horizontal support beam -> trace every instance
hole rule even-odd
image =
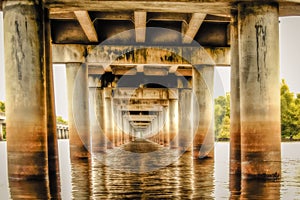
[[[130,121],[137,121],[150,122],[156,118],[158,116],[154,115],[124,115],[122,116]]]
[[[74,1],[66,0],[45,0],[46,7],[50,8],[50,12],[58,12],[75,11],[79,9],[84,10],[95,10],[105,12],[117,12],[132,10],[144,10],[148,12],[158,12],[165,13],[169,12],[180,13],[195,13],[200,11],[204,13],[211,14],[226,16],[231,16],[231,11],[236,9],[236,4],[239,0],[222,0],[218,1],[204,0],[199,1],[181,0],[166,0],[162,1],[142,0],[144,1],[130,0],[125,1],[119,0],[102,0],[100,4],[98,1],[98,3],[93,0],[72,0]],[[279,16],[300,16],[300,4],[299,0],[278,0],[279,4]],[[1,5],[3,0],[0,0],[0,10],[2,9]],[[260,2],[262,0],[255,0]]]
[[[207,65],[226,66],[230,66],[230,47],[219,47],[213,48],[197,47],[181,46],[177,47],[157,46],[124,46],[102,45],[95,46],[91,45],[74,45],[52,44],[53,58],[53,63],[86,62],[92,65],[101,65],[105,68],[111,65]]]
[[[163,110],[163,106],[157,105],[141,104],[132,104],[130,105],[119,105],[118,108],[119,110],[124,111],[145,111],[162,112]]]
[[[82,10],[94,10],[106,12],[122,11],[135,10],[141,10],[149,12],[164,12],[187,13],[195,13],[200,11],[202,12],[211,14],[215,14],[230,15],[232,4],[227,0],[212,2],[211,1],[203,2],[204,1],[199,2],[184,0],[171,1],[169,0],[161,1],[143,0],[145,1],[127,0],[128,1],[116,0],[112,1],[108,0],[104,0],[97,3],[93,0],[72,0],[74,1],[66,0],[46,0],[46,6],[50,8],[50,12],[55,11],[73,11],[81,9]]]

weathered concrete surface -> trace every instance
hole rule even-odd
[[[178,130],[179,126],[178,105],[178,99],[170,99],[169,102],[169,118],[170,122],[169,127],[170,147],[173,148],[178,148],[179,143],[178,145],[179,134]]]
[[[60,198],[61,193],[59,166],[58,151],[57,132],[56,117],[55,106],[54,87],[53,74],[52,57],[51,40],[50,21],[48,17],[48,10],[45,10],[44,20],[45,32],[45,62],[45,76],[46,76],[45,80],[46,88],[47,124],[47,134],[48,156],[48,164],[49,182],[50,192],[51,198]]]
[[[105,123],[104,128],[104,132],[107,139],[107,148],[113,148],[114,146],[114,139],[113,120],[113,116],[112,111],[113,113],[112,102],[112,88],[104,88],[103,93],[104,91],[104,117]]]
[[[193,139],[192,122],[192,90],[190,89],[179,89],[178,111],[179,137],[179,148],[184,151],[191,151],[192,143]]]
[[[231,13],[231,11],[236,9],[237,0],[223,0],[219,1],[215,0],[213,1],[209,0],[199,1],[180,0],[172,1],[168,0],[160,1],[141,1],[131,0],[120,3],[121,2],[117,0],[113,1],[101,1],[102,4],[96,3],[92,0],[58,0],[54,2],[51,0],[47,0],[46,5],[50,7],[50,10],[55,12],[64,11],[89,10],[110,11],[110,12],[115,11],[141,10],[151,12],[161,12],[168,13],[166,12],[185,13],[196,13],[200,11],[204,13],[229,16]],[[279,0],[280,6],[280,16],[292,15],[300,15],[299,0]],[[248,0],[254,2],[259,0]],[[269,0],[268,2],[274,2],[273,0]]]
[[[170,145],[170,137],[169,132],[170,128],[169,111],[169,105],[163,108],[163,142],[165,147],[169,147]]]
[[[239,65],[239,53],[238,30],[238,23],[237,14],[235,14],[232,21],[231,26],[231,76],[230,109],[230,174],[235,175],[241,174],[241,139],[240,110],[240,88]]]
[[[47,128],[46,120],[47,112],[46,108],[45,85],[44,51],[43,26],[43,10],[42,5],[25,0],[11,1],[4,2],[4,36],[5,58],[6,98],[6,110],[7,136],[8,172],[9,179],[31,179],[48,180]]]
[[[195,96],[193,99],[193,129],[194,133],[193,148],[193,158],[214,157],[214,116],[213,97],[214,91],[213,93],[214,85],[214,66],[195,66],[193,69],[193,93]]]
[[[99,83],[99,77],[95,76],[89,76],[89,99],[90,127],[90,131],[92,142],[92,152],[105,152],[106,150],[106,138],[104,134],[104,95],[103,90],[100,86]]]
[[[240,3],[238,7],[238,23],[240,43],[239,42],[240,62],[240,96],[241,108],[240,112],[241,120],[241,158],[242,176],[245,178],[276,178],[280,177],[281,171],[281,154],[280,113],[280,98],[279,53],[279,35],[278,12],[278,5],[275,3],[270,4],[254,3]]]
[[[72,159],[80,158],[88,158],[90,155],[88,149],[90,146],[89,141],[90,134],[89,119],[88,84],[88,80],[87,67],[79,63],[68,63],[66,66],[67,83],[68,97],[68,116],[70,143],[70,153]]]
[[[205,48],[201,47],[176,47],[160,46],[156,47],[152,46],[125,46],[103,45],[81,45],[71,44],[65,45],[57,44],[53,44],[53,63],[83,62],[101,65],[105,68],[109,65],[132,65],[132,64],[139,65],[145,64],[154,65],[168,65],[166,66],[175,65],[198,65],[202,64],[213,65],[230,66],[230,48],[228,47]]]

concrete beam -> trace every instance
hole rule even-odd
[[[141,121],[148,122],[146,121],[150,122],[158,116],[154,115],[123,115],[123,117],[124,117],[130,121]]]
[[[155,104],[157,105],[143,104],[131,104],[129,105],[119,105],[118,108],[119,110],[124,111],[151,111],[162,112],[163,110],[163,106],[159,105]]]
[[[85,62],[86,50],[86,46],[82,45],[71,44],[69,45],[57,45],[53,44],[52,47],[52,60],[53,64],[75,63],[81,63]]]
[[[183,36],[182,43],[187,44],[191,43],[192,42],[200,27],[202,23],[206,16],[206,14],[200,13],[194,13],[192,16],[190,21],[188,25],[185,24],[187,23],[183,23]]]
[[[83,30],[90,42],[98,42],[98,37],[94,26],[87,11],[74,11],[74,13],[81,26]]]
[[[142,11],[138,11],[134,12],[134,20],[135,26],[136,42],[139,43],[143,43],[145,42],[146,34],[146,27],[147,13]]]
[[[229,15],[232,8],[232,1],[228,0],[218,1],[213,2],[211,1],[204,1],[198,2],[186,0],[182,0],[172,1],[168,0],[162,1],[148,1],[150,0],[142,1],[131,0],[127,1],[113,1],[105,0],[100,2],[102,3],[97,3],[93,0],[72,0],[74,1],[66,0],[56,0],[54,3],[53,0],[46,0],[46,6],[50,8],[50,11],[74,11],[79,9],[84,10],[94,10],[106,12],[136,10],[146,10],[149,12],[164,12],[187,13],[195,13],[201,11],[205,13],[214,14],[218,14]]]
[[[73,63],[80,62],[78,63],[86,62],[92,65],[101,65],[105,68],[110,65],[183,65],[203,65],[230,66],[230,48],[228,47],[205,48],[201,47],[169,47],[163,46],[159,47],[145,46],[122,46],[102,45],[98,46],[88,45],[76,45],[74,44],[70,45],[52,44],[53,54],[53,63]]]
[[[168,100],[169,89],[161,88],[117,88],[113,90],[114,95],[113,98],[116,99],[128,99],[133,100],[131,99],[139,100],[137,99],[146,100]]]
[[[112,1],[108,0],[101,1],[101,3],[97,3],[93,0],[55,0],[57,1],[49,0],[45,0],[46,7],[49,7],[51,12],[54,11],[56,12],[61,11],[74,11],[79,9],[84,10],[95,10],[105,12],[123,11],[134,10],[146,10],[149,12],[154,12],[165,13],[169,12],[180,13],[194,13],[199,12],[200,9],[202,13],[215,14],[226,16],[230,16],[232,10],[237,9],[236,6],[237,0],[222,0],[218,1],[204,0],[200,1],[178,0],[173,1],[169,0],[159,1],[143,0],[145,1],[130,0],[124,1],[116,0]],[[279,16],[300,16],[300,4],[299,0],[278,0],[279,4]],[[260,0],[248,0],[254,2]],[[0,1],[0,11],[1,9],[1,5],[2,1]]]

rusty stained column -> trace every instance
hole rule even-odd
[[[194,133],[193,148],[193,157],[195,158],[214,157],[214,111],[213,105],[214,72],[214,66],[203,65],[201,66],[197,66],[193,67],[193,95],[195,95],[193,99],[193,129]]]
[[[281,171],[281,144],[280,121],[280,96],[279,39],[278,3],[251,3],[247,2],[238,4],[238,20],[240,63],[240,98],[241,108],[240,112],[241,120],[241,169],[243,178],[251,178],[274,179],[280,177]]]
[[[183,88],[179,89],[178,115],[179,127],[179,144],[180,150],[185,151],[191,151],[192,139],[192,111],[192,90],[187,88]]]
[[[116,103],[115,105],[113,98],[112,101],[112,113],[113,125],[114,145],[116,147],[118,147],[120,143],[119,144],[120,134],[118,124],[118,113]]]
[[[89,108],[88,89],[88,70],[86,65],[79,63],[67,63],[66,66],[67,86],[68,94],[68,114],[70,147],[70,151],[71,159],[83,159],[91,157],[89,151],[90,145]]]
[[[170,123],[169,118],[169,105],[168,105],[163,107],[163,139],[164,143],[163,141],[165,147],[169,147],[170,143],[169,128]],[[169,104],[169,102],[167,103]]]
[[[179,146],[178,142],[179,136],[178,130],[179,126],[178,117],[178,89],[169,89],[169,132],[170,144],[170,148],[178,148]]]
[[[230,175],[235,175],[240,176],[241,172],[241,142],[240,111],[240,88],[239,65],[238,30],[237,14],[234,14],[232,19],[231,26],[231,75],[230,106]],[[229,180],[234,180],[233,178]]]
[[[114,147],[114,137],[113,132],[114,134],[113,127],[113,123],[112,106],[112,88],[108,87],[104,88],[104,110],[105,130],[104,130],[107,140],[107,148],[111,149],[112,148]]]
[[[231,75],[230,106],[230,152],[229,183],[229,187],[232,198],[239,195],[241,190],[241,137],[240,114],[240,86],[239,67],[238,32],[238,24],[237,13],[233,13],[231,24]]]
[[[42,186],[48,185],[48,161],[47,138],[47,115],[45,79],[44,42],[44,28],[43,24],[44,18],[44,13],[43,6],[41,2],[25,0],[3,2],[4,22],[4,38],[5,60],[6,96],[6,110],[7,138],[8,175],[10,182],[17,179],[25,180],[27,179],[44,180],[37,189],[41,189],[41,194],[36,194],[36,198],[49,197],[49,189]],[[18,197],[14,188],[11,188],[12,199]]]
[[[49,10],[45,9],[44,24],[45,22],[45,71],[46,79],[45,77],[46,87],[46,93],[47,115],[47,130],[48,154],[49,177],[50,185],[50,193],[52,198],[60,198],[61,189],[60,182],[59,164],[58,153],[57,131],[56,116],[55,107],[54,86],[53,73],[52,56],[52,52],[51,43],[52,45],[51,36],[51,31],[49,15]]]
[[[122,110],[117,110],[117,116],[118,136],[119,137],[118,142],[119,146],[123,144],[123,136],[122,121]]]
[[[95,76],[89,75],[89,100],[90,126],[91,144],[91,148],[93,153],[101,152],[105,152],[106,150],[106,138],[104,134],[104,95],[102,87],[101,89],[101,84],[99,80],[98,76]]]

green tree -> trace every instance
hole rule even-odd
[[[300,133],[300,97],[299,93],[296,98],[294,94],[295,93],[290,92],[289,88],[284,79],[283,79],[281,83],[281,87],[280,91],[281,97],[281,132],[282,138],[288,138],[293,141],[293,137],[294,137]]]
[[[1,101],[0,102],[0,112],[5,112],[5,103]]]
[[[58,122],[56,123],[68,125],[68,122],[61,117],[62,116],[57,116],[56,120],[57,119],[56,121]]]
[[[229,138],[230,132],[230,94],[228,93],[227,92],[226,96],[219,96],[219,97],[215,99],[215,135],[217,139],[220,139]]]

